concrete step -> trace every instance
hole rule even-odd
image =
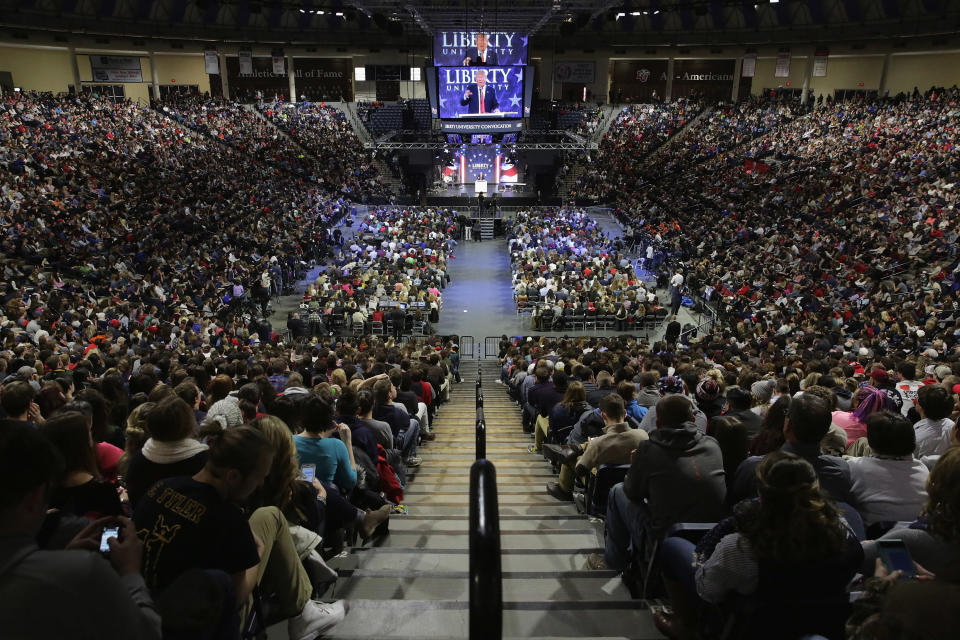
[[[535,518],[545,515],[564,515],[575,516],[579,514],[572,502],[557,502],[553,504],[500,505],[499,510],[501,517],[505,515],[515,515]],[[442,506],[432,505],[410,506],[411,513],[426,516],[430,515],[435,516],[444,515],[466,517],[469,513],[469,506],[465,504],[453,506]]]
[[[469,553],[466,549],[431,552],[427,550],[378,547],[354,548],[349,555],[332,559],[328,564],[335,569],[364,569],[368,571],[398,571],[469,572]],[[588,571],[587,558],[590,553],[603,551],[595,548],[562,550],[504,550],[501,560],[502,572],[549,572]]]
[[[635,602],[600,600],[550,602],[544,601],[504,603],[503,622],[503,637],[538,638],[553,636],[558,638],[611,637],[642,639],[655,639],[663,637],[655,630],[648,608]],[[469,610],[467,602],[423,600],[368,600],[358,599],[352,601],[349,613],[328,638],[332,640],[341,639],[398,637],[423,638],[467,638],[469,626]]]
[[[445,491],[453,492],[462,497],[469,496],[469,485],[468,478],[459,483],[451,479],[447,482],[429,482],[426,477],[417,482],[411,482],[405,492],[405,496],[411,496],[433,495]],[[508,489],[526,493],[533,492],[541,492],[545,490],[545,482],[538,479],[527,482],[517,480],[499,490],[499,494],[504,495]]]
[[[450,462],[472,460],[476,457],[473,443],[457,446],[447,446],[443,448],[425,447],[418,448],[418,455],[422,457],[425,465],[429,459],[429,466],[444,465]],[[512,445],[493,447],[488,445],[486,449],[486,457],[497,462],[497,464],[509,462],[524,462],[523,456],[537,458],[540,454],[527,453],[528,443],[517,443]],[[535,458],[532,462],[540,461]]]
[[[502,533],[514,533],[532,531],[548,534],[569,530],[585,532],[596,531],[595,525],[581,517],[561,516],[556,518],[518,519],[511,519],[501,518],[500,524]],[[396,516],[390,519],[390,534],[407,532],[414,533],[431,533],[439,531],[445,531],[464,532],[468,531],[469,521],[468,517],[460,517],[454,516],[443,518],[409,515],[402,517]]]
[[[531,506],[540,505],[571,504],[547,494],[545,490],[538,493],[498,493],[498,503],[502,506]],[[413,493],[405,494],[405,502],[408,506],[415,505],[419,508],[425,506],[463,506],[467,500],[468,495],[464,493],[458,493],[443,495],[429,495]]]
[[[542,458],[534,458],[534,454],[529,454],[533,459],[529,461],[508,461],[501,463],[496,457],[491,455],[488,459],[495,463],[498,478],[515,476],[526,477],[555,477],[549,466]],[[436,474],[442,474],[448,477],[460,475],[468,479],[470,468],[473,463],[473,458],[469,460],[455,461],[446,461],[442,466],[438,465],[427,466],[421,471],[415,472],[418,477],[423,477]]]
[[[531,531],[512,533],[501,533],[501,550],[524,549],[544,550],[578,548],[600,548],[600,541],[595,531],[571,530],[560,530],[550,533]],[[465,533],[450,531],[409,532],[401,531],[395,532],[391,530],[389,535],[378,541],[382,543],[384,548],[398,548],[411,549],[413,554],[426,549],[435,551],[469,549],[469,536]],[[420,508],[410,507],[419,513]]]
[[[460,573],[424,572],[409,574],[405,572],[380,572],[357,570],[341,576],[331,597],[353,599],[469,601],[469,574]],[[529,574],[516,578],[505,578],[502,583],[504,602],[531,601],[585,601],[610,599],[629,600],[631,596],[619,576],[596,577],[594,572],[581,572]]]

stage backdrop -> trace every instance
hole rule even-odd
[[[476,41],[478,32],[462,31],[444,31],[435,33],[434,40],[434,65],[439,66],[462,66],[466,58],[472,53],[474,59],[477,45]],[[524,65],[527,61],[527,51],[528,37],[518,32],[486,32],[488,37],[488,48],[495,54],[489,61],[492,66],[501,66]],[[472,60],[471,64],[477,65],[477,60]]]
[[[453,163],[442,168],[441,172],[446,182],[456,182],[469,185],[480,179],[486,180],[491,184],[506,183],[519,183],[520,173],[512,158],[501,153],[502,149],[500,145],[488,144],[490,145],[462,145],[454,158]]]
[[[446,67],[437,69],[438,77],[439,111],[440,118],[453,118],[476,117],[483,119],[512,118],[522,118],[523,104],[523,77],[524,67]],[[486,75],[486,87],[484,91],[484,113],[481,113],[477,78],[481,73]]]

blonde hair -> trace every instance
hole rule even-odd
[[[335,385],[339,385],[341,388],[347,385],[347,380],[345,371],[341,368],[337,368],[332,372],[330,376],[331,384]]]
[[[295,484],[300,478],[297,454],[292,434],[284,421],[277,417],[268,415],[251,421],[248,425],[263,434],[269,443],[274,452],[271,468],[264,482],[261,491],[263,506],[275,506],[284,511],[291,503]]]

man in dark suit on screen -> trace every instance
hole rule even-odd
[[[464,66],[498,66],[497,52],[488,46],[488,39],[487,35],[483,33],[478,33],[476,39],[476,46],[467,48],[464,60]]]
[[[469,106],[468,111],[471,114],[499,113],[499,105],[494,88],[487,85],[486,71],[476,71],[476,82],[468,87],[461,100],[461,106]]]

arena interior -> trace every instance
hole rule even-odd
[[[947,640],[960,635],[960,1],[936,0],[0,0],[0,637],[5,639],[190,640],[434,639]]]

